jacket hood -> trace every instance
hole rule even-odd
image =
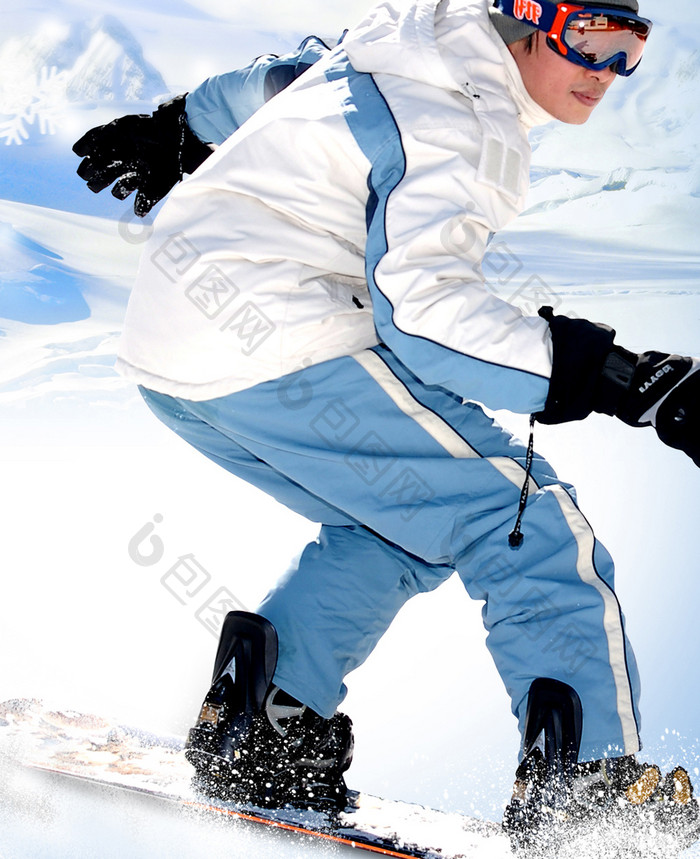
[[[414,0],[410,3],[399,0],[386,0],[369,12],[365,19],[347,33],[342,44],[354,68],[359,72],[393,74],[421,83],[480,97],[480,108],[495,110],[515,110],[526,128],[550,122],[552,117],[536,104],[526,91],[515,62],[490,20],[487,0]],[[480,118],[484,121],[484,111],[479,109]]]
[[[354,68],[361,72],[394,74],[424,83],[455,89],[462,89],[451,76],[441,58],[435,35],[435,16],[438,0],[419,0],[413,3],[404,3],[387,1],[370,10],[366,18],[347,33],[342,43]]]

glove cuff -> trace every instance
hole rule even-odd
[[[156,122],[160,125],[167,126],[169,134],[179,134],[178,154],[180,179],[184,173],[190,174],[194,172],[212,152],[211,148],[200,140],[194,133],[187,122],[186,109],[186,94],[182,94],[160,105],[153,115]]]
[[[544,410],[536,415],[538,421],[547,425],[582,419],[595,410],[611,408],[616,396],[616,382],[618,371],[614,365],[608,368],[608,361],[612,351],[615,331],[606,325],[554,314],[552,307],[542,307],[538,314],[549,322],[553,345],[553,362],[548,395]],[[605,371],[605,381],[602,376]]]

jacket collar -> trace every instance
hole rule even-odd
[[[525,86],[518,66],[508,47],[494,28],[494,39],[497,43],[503,59],[506,75],[506,84],[518,111],[519,117],[523,123],[529,130],[537,126],[544,125],[556,119],[537,103],[528,92]]]
[[[468,95],[481,94],[479,90],[484,88],[486,97],[502,97],[507,94],[514,104],[519,118],[527,130],[552,121],[553,117],[536,103],[527,91],[515,59],[491,22],[485,0],[439,0],[435,9],[434,38],[439,48],[442,60],[460,89],[466,88]],[[427,0],[431,6],[435,6],[434,0]]]

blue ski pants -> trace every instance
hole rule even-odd
[[[305,517],[322,523],[319,539],[306,547],[298,563],[265,598],[258,611],[274,624],[281,642],[275,683],[322,715],[329,718],[345,695],[344,677],[365,660],[409,597],[435,588],[457,571],[471,598],[482,600],[488,647],[506,687],[522,732],[530,683],[537,677],[557,678],[575,688],[583,703],[582,761],[639,750],[638,673],[615,592],[613,562],[578,509],[572,488],[561,483],[545,460],[535,455],[523,524],[524,542],[517,551],[508,546],[525,475],[525,448],[473,403],[465,403],[444,389],[423,384],[382,346],[355,355],[332,360],[224,397],[197,403],[142,389],[146,402],[162,421],[209,458]]]

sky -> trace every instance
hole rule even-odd
[[[210,597],[225,588],[251,610],[317,529],[201,459],[152,418],[133,391],[110,368],[146,225],[136,222],[125,204],[89,193],[75,175],[70,145],[85,129],[135,106],[101,102],[58,106],[53,133],[32,127],[29,141],[0,147],[0,240],[4,269],[0,283],[58,288],[74,316],[85,300],[90,316],[51,324],[0,323],[0,462],[5,490],[0,501],[5,573],[0,610],[0,696],[39,696],[173,733],[185,733],[207,688],[216,644],[202,601],[184,595],[173,572],[182,559],[196,560],[209,577],[200,595]],[[700,16],[691,0],[668,4],[657,1],[642,5],[664,36],[643,61],[649,73],[616,83],[609,102],[585,129],[554,128],[535,135],[534,182],[528,213],[500,238],[491,265],[520,265],[519,281],[501,277],[504,297],[530,301],[517,285],[534,277],[560,309],[614,325],[624,346],[699,354],[700,273],[697,84],[700,41],[689,23]],[[686,764],[698,776],[700,696],[691,670],[698,652],[697,469],[650,435],[595,416],[581,424],[537,428],[536,444],[564,479],[576,485],[583,510],[618,562],[618,588],[642,670],[645,754]],[[358,742],[352,781],[368,790],[496,818],[512,781],[518,741],[507,698],[483,645],[480,610],[455,581],[409,604],[366,665],[353,675],[344,708],[354,718]],[[172,95],[267,51],[283,51],[309,32],[336,36],[371,5],[362,1],[337,5],[309,3],[125,0],[121,3],[36,0],[19,8],[0,8],[0,64],[6,40],[110,14],[126,26]],[[505,414],[498,417],[522,437],[526,431],[524,418]]]

